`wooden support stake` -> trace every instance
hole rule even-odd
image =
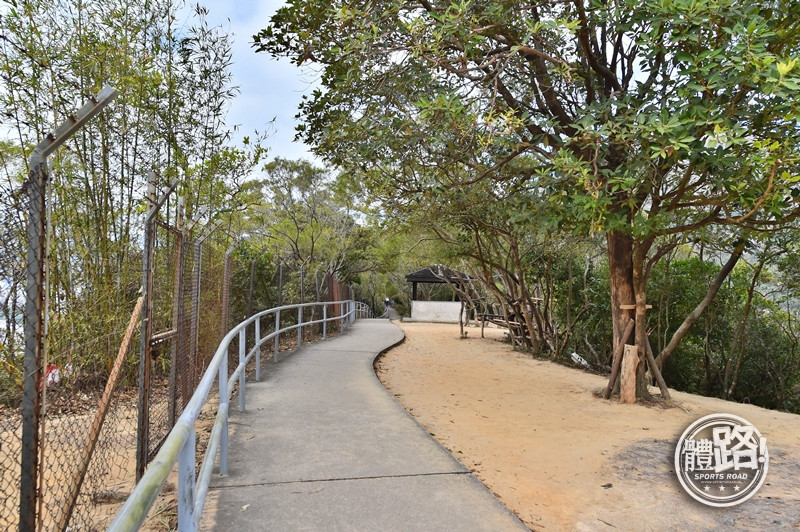
[[[612,366],[612,370],[606,390],[603,396],[605,399],[609,399],[611,395],[619,373],[622,360],[624,347],[633,331],[635,320],[630,319],[620,339],[620,343],[616,347],[614,351]]]
[[[638,346],[626,344],[624,347],[624,352],[620,377],[620,402],[624,404],[634,404],[636,401],[636,377],[638,362]]]
[[[652,374],[656,380],[660,389],[662,398],[668,400],[672,400],[669,391],[661,373],[655,361],[651,345],[648,339],[646,346],[646,357],[648,365]]]
[[[138,300],[130,320],[99,404],[81,457],[73,479],[69,484],[73,487],[59,511],[57,522],[57,529],[62,531],[66,529],[86,473],[111,401],[111,396],[119,380],[124,360],[128,352],[133,335],[138,325],[144,301],[143,295]]]

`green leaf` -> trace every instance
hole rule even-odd
[[[791,71],[794,67],[797,61],[793,59],[786,63],[782,62],[778,62],[776,66],[780,76],[783,77]]]

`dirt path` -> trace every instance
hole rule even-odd
[[[595,392],[605,387],[608,379],[513,352],[509,345],[498,341],[503,335],[499,329],[486,329],[486,339],[480,339],[480,329],[469,328],[469,339],[460,340],[458,325],[397,323],[406,331],[406,341],[380,358],[377,364],[380,379],[407,410],[533,530],[718,530],[742,529],[800,530],[800,416],[674,391],[675,407],[624,405],[596,398]],[[770,454],[769,471],[764,485],[753,498],[734,508],[711,508],[694,501],[682,490],[673,471],[674,447],[683,430],[701,416],[721,412],[739,415],[756,426],[767,440]]]

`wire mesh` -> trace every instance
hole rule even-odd
[[[131,441],[135,451],[136,417],[136,397],[131,386],[116,386],[111,395],[107,413],[101,405],[102,387],[87,386],[69,375],[68,370],[52,370],[45,384],[45,410],[42,420],[40,492],[41,498],[39,521],[43,529],[62,529],[67,522],[71,530],[99,530],[105,514],[102,503],[117,500],[132,489],[135,477],[130,458]],[[80,350],[96,348],[99,341],[120,343],[125,330],[119,330],[92,344],[80,346]],[[135,357],[128,348],[123,355],[125,359],[123,365],[133,366]],[[93,433],[92,427],[96,422],[101,429],[99,433]],[[99,415],[105,415],[105,423],[99,426]],[[55,371],[63,373],[56,377]]]
[[[148,416],[147,438],[148,446],[144,459],[146,464],[152,459],[171,429],[180,410],[175,410],[172,402],[175,376],[171,371],[173,343],[177,343],[178,330],[176,320],[176,283],[182,273],[179,261],[179,246],[184,241],[181,230],[167,223],[154,219],[152,232],[154,240],[153,260],[148,266],[152,274],[151,306],[150,316],[152,321],[148,364],[150,365],[148,391],[144,397],[147,402]],[[172,330],[175,336],[159,340],[158,337],[168,336]]]
[[[227,329],[245,317],[247,312],[295,302],[346,297],[346,290],[323,279],[322,274],[282,268],[267,256],[252,250],[228,248],[223,236],[189,237],[170,224],[167,213],[153,227],[151,336],[143,341],[136,327],[142,322],[133,309],[140,294],[143,255],[129,244],[110,242],[93,234],[92,219],[91,207],[73,201],[67,209],[72,182],[56,177],[56,190],[49,233],[45,229],[44,190],[11,191],[16,207],[3,207],[4,232],[13,244],[2,253],[2,294],[0,381],[0,529],[20,529],[20,515],[33,520],[22,529],[103,530],[135,485],[138,432],[139,366],[142,341],[148,342],[150,367],[146,408],[149,415],[147,460],[154,456],[188,401]],[[40,357],[27,372],[23,365],[26,341],[41,344]],[[28,277],[36,290],[31,318],[23,318]],[[41,221],[26,239],[24,211],[41,214]],[[33,376],[34,387],[28,389],[28,400],[34,406],[24,413],[24,375]],[[260,320],[262,338],[275,329],[274,315]],[[174,515],[167,512],[155,529],[174,526]],[[288,333],[281,338],[281,349],[292,348],[297,338]],[[202,454],[208,433],[198,430],[197,454]],[[41,332],[39,337],[25,338],[22,322]],[[281,325],[296,323],[296,313],[283,314]],[[321,310],[309,311],[302,320],[321,319]],[[38,494],[27,506],[22,502],[27,481],[27,493]],[[228,359],[231,372],[239,359],[234,351]],[[264,362],[272,355],[272,342],[264,347]],[[253,330],[248,330],[248,348],[254,346]],[[333,334],[338,325],[329,323],[326,333]],[[309,329],[303,333],[312,338],[318,333]],[[337,307],[331,305],[329,317],[337,314]]]
[[[198,314],[196,318],[198,324],[194,382],[196,386],[205,371],[226,331],[222,331],[220,319],[222,313],[224,258],[224,247],[222,250],[214,241],[208,240],[202,245],[202,273],[198,293],[199,301],[196,307]]]
[[[148,420],[145,439],[147,443],[146,462],[152,460],[190,399],[227,328],[222,325],[223,303],[229,305],[229,290],[226,286],[225,263],[226,255],[223,244],[208,237],[213,228],[195,230],[203,236],[192,238],[165,222],[154,222],[154,256],[151,264],[153,329],[149,339],[150,349],[150,381],[144,394]]]
[[[3,200],[0,204],[0,240],[3,244],[0,248],[0,501],[0,530],[18,527],[20,508],[20,483],[22,436],[22,413],[21,408],[24,348],[23,323],[27,269],[26,215],[28,211],[29,195],[21,187],[21,175],[10,172],[9,179],[0,181],[0,196]]]
[[[20,477],[22,434],[22,417],[19,408],[1,407],[0,412],[0,491],[3,501],[0,505],[0,528],[7,529],[12,529],[18,526],[20,506]]]

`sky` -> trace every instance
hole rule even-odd
[[[314,86],[314,75],[308,71],[304,72],[287,59],[275,60],[267,53],[256,53],[252,46],[252,36],[266,27],[272,14],[286,2],[281,0],[200,0],[201,4],[209,9],[208,21],[211,26],[219,25],[225,32],[233,35],[233,84],[240,87],[240,93],[232,104],[228,116],[229,127],[236,124],[241,126],[234,141],[238,142],[245,135],[252,135],[254,130],[273,132],[266,142],[270,150],[267,158],[281,157],[289,159],[305,159],[317,161],[304,144],[294,141],[297,109],[303,94],[310,93]]]

